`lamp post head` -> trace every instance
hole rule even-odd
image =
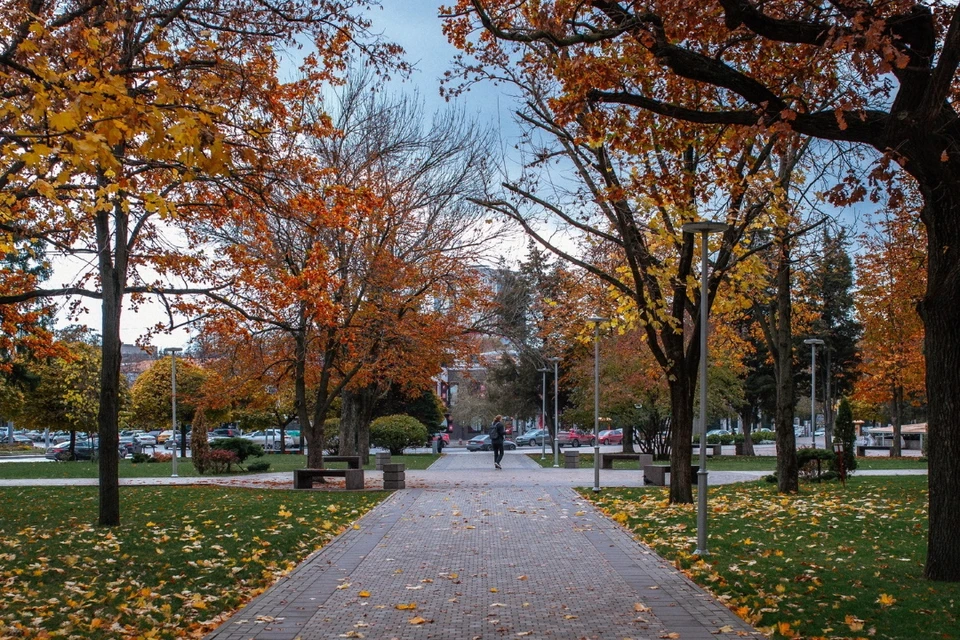
[[[811,338],[809,339],[805,339],[803,344],[807,344],[813,346],[817,346],[822,345],[824,344],[824,340],[815,338]]]
[[[547,373],[549,370],[549,369],[545,367],[543,368],[539,368],[535,371],[543,373]]]
[[[558,357],[554,356],[554,357],[547,358],[548,361],[556,365],[561,359],[562,358]]]
[[[725,223],[714,221],[704,221],[684,223],[681,228],[684,233],[710,233],[721,232],[726,230],[731,226]]]
[[[587,321],[595,324],[599,324],[610,320],[610,318],[606,317],[595,316],[587,317]]]
[[[172,354],[174,355],[179,352],[183,351],[183,349],[179,347],[168,347],[163,350],[164,355],[165,354]]]

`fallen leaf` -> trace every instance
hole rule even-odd
[[[649,612],[652,610],[644,604],[639,602],[634,604],[634,611],[637,612]]]
[[[568,620],[572,619],[576,619],[579,617],[576,615],[570,614],[566,614],[565,616],[564,614],[564,619],[568,619]]]
[[[431,623],[434,621],[431,619],[426,619],[419,616],[415,616],[415,617],[408,620],[409,624],[418,625],[426,623]]]
[[[496,593],[500,590],[497,589],[499,588],[493,587],[488,590],[492,593]]]
[[[413,610],[417,607],[416,603],[411,603],[407,604],[399,604],[395,605],[395,609],[400,610]]]
[[[370,592],[366,591],[360,591],[358,594],[358,596],[363,598],[370,597]]]

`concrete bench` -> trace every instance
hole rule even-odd
[[[666,486],[666,475],[671,468],[667,465],[643,465],[644,483],[657,486]],[[699,465],[691,465],[691,475],[694,476],[699,472]]]
[[[327,477],[344,477],[347,490],[360,490],[364,488],[364,474],[361,464],[360,456],[324,456],[324,463],[333,462],[347,463],[347,469],[330,469],[326,468],[314,469],[300,469],[294,470],[294,489],[307,489],[312,488],[316,479]]]
[[[714,455],[719,456],[722,452],[722,444],[711,444],[709,442],[706,446],[706,451],[707,455]],[[698,456],[700,449],[700,445],[695,442],[692,446],[692,451],[694,456]]]
[[[888,455],[892,455],[892,447],[885,445],[856,445],[856,455],[859,457],[866,457],[866,451],[870,450],[887,451]]]
[[[638,468],[642,469],[646,466],[653,464],[653,457],[651,454],[639,453],[630,453],[619,452],[615,453],[601,453],[601,468],[606,469],[613,469],[614,460],[634,460],[638,461]]]
[[[405,464],[401,463],[382,463],[383,479],[383,486],[384,490],[396,490],[405,489]]]

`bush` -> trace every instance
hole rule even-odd
[[[855,427],[853,422],[852,413],[849,403],[844,397],[840,403],[835,420],[834,438],[842,442],[844,451],[843,458],[843,465],[845,473],[851,473],[857,468],[857,461],[855,453]],[[833,471],[839,474],[839,461],[835,460],[832,464]]]
[[[752,437],[754,443],[759,443],[767,441],[774,442],[776,441],[776,435],[774,431],[770,430],[763,429],[753,432]]]
[[[803,448],[797,450],[797,456],[799,475],[802,479],[808,480],[817,479],[819,467],[821,474],[821,479],[824,471],[828,470],[835,456],[832,451],[825,449]]]
[[[339,455],[340,446],[339,446],[340,418],[329,418],[323,422],[325,451],[330,455]]]
[[[154,461],[151,455],[140,452],[141,453],[134,453],[131,458],[131,463],[134,464],[144,463]]]
[[[152,462],[168,462],[172,461],[172,455],[164,453],[155,453],[152,457]]]
[[[215,440],[211,445],[211,451],[220,450],[232,452],[237,457],[237,464],[243,464],[246,459],[252,457],[259,457],[263,455],[264,451],[262,446],[248,439],[239,437]]]
[[[240,461],[236,453],[232,451],[215,447],[211,447],[206,459],[207,469],[212,473],[229,473],[233,464],[239,465]]]
[[[264,472],[270,469],[271,463],[266,460],[253,462],[247,465],[247,471],[254,472]]]
[[[371,445],[388,449],[392,455],[401,455],[404,449],[408,447],[423,446],[428,438],[427,428],[413,417],[404,415],[392,415],[378,418],[371,423],[370,431]]]

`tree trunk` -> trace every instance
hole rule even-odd
[[[901,443],[904,402],[903,387],[898,384],[894,385],[892,400],[893,416],[893,429],[891,447],[891,457],[898,457],[902,456]]]
[[[793,358],[791,316],[791,290],[790,249],[787,239],[780,242],[776,281],[776,310],[769,326],[770,331],[765,331],[773,358],[777,390],[775,424],[777,452],[777,465],[778,491],[782,493],[796,493],[799,489],[798,464],[797,460],[795,434],[793,429],[794,391]]]
[[[671,376],[669,385],[672,413],[672,426],[670,468],[670,503],[689,503],[693,502],[691,468],[693,424],[693,393],[690,380],[679,372]]]
[[[98,412],[99,456],[99,525],[104,526],[116,526],[120,524],[119,489],[118,467],[119,463],[118,443],[119,389],[121,354],[120,343],[120,322],[125,284],[127,230],[123,214],[118,214],[116,226],[111,235],[109,216],[106,212],[99,212],[96,222],[102,295],[102,357],[100,377],[100,404]],[[111,261],[114,255],[109,243],[115,238],[116,264]]]
[[[740,414],[741,422],[741,428],[744,438],[743,442],[740,445],[737,455],[752,456],[756,455],[752,438],[752,426],[749,417],[752,412],[752,407],[748,407]]]
[[[339,430],[339,454],[352,456],[358,455],[357,438],[358,425],[361,421],[361,415],[363,411],[362,392],[356,392],[346,388],[341,395],[341,412]]]
[[[960,408],[960,265],[960,183],[955,173],[949,173],[950,180],[939,182],[928,180],[925,185],[938,185],[925,195],[923,217],[928,236],[928,278],[926,294],[919,307],[925,328],[926,388],[928,403],[928,472],[929,508],[928,552],[925,573],[929,579],[960,582],[960,546],[957,542],[957,532],[960,528]],[[940,163],[939,171],[947,172],[946,163]]]

